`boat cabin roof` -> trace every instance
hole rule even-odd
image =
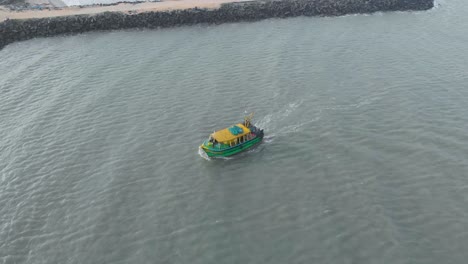
[[[249,128],[245,127],[243,124],[239,123],[239,124],[234,125],[242,129],[242,132],[238,133],[235,136],[229,129],[233,127],[223,129],[215,132],[211,135],[216,141],[221,142],[228,142],[240,137],[241,137],[251,132]]]

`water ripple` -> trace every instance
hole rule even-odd
[[[88,33],[82,35],[32,40],[9,45],[0,52],[0,71],[4,73],[0,81],[0,236],[0,263],[145,263],[157,260],[162,263],[379,263],[463,263],[467,256],[463,248],[467,238],[466,208],[467,142],[466,44],[466,18],[457,0],[427,12],[347,16],[338,18],[301,18],[210,26],[204,25],[171,29]],[[255,149],[229,159],[205,161],[197,153],[197,147],[209,133],[241,120],[245,111],[255,111],[255,123],[266,130],[265,141]]]

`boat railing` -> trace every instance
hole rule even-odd
[[[224,150],[226,150],[234,148],[240,145],[242,145],[256,139],[257,137],[258,136],[252,133],[251,137],[247,137],[246,140],[240,143],[239,142],[235,144],[231,145],[230,144],[220,143],[218,142],[212,145],[211,144],[211,149]]]

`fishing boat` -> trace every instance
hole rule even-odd
[[[227,157],[249,149],[261,142],[264,135],[263,129],[260,129],[252,124],[251,121],[253,117],[253,113],[244,118],[244,122],[232,126],[215,132],[210,135],[208,139],[204,141],[200,148],[210,157]]]

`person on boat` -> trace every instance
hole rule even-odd
[[[209,144],[208,142],[208,146],[210,146],[214,147],[215,141],[215,139],[210,135],[209,139],[208,140]]]

